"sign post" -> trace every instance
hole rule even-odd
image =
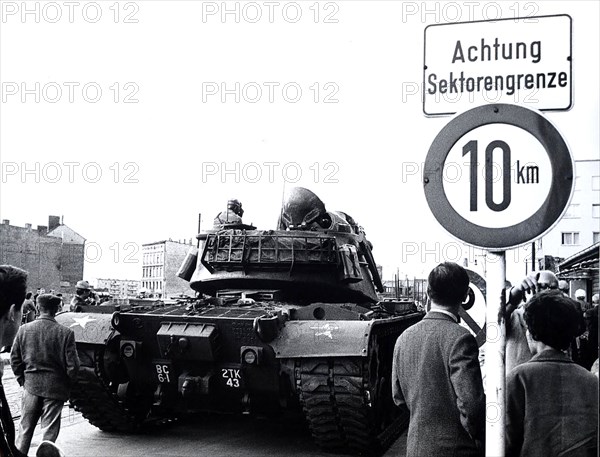
[[[444,127],[433,141],[426,158],[423,177],[426,200],[434,216],[447,231],[467,244],[488,250],[491,260],[487,279],[485,367],[486,377],[486,455],[504,457],[505,395],[505,370],[503,357],[505,345],[505,335],[503,318],[505,277],[506,273],[505,250],[527,244],[551,229],[565,211],[573,191],[573,160],[565,141],[553,125],[540,113],[520,106],[505,104],[490,104],[477,107],[460,114]]]

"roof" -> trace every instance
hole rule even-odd
[[[66,225],[62,224],[47,233],[47,236],[55,237],[56,238],[61,238],[64,242],[71,243],[84,244],[86,240],[85,238]]]
[[[573,267],[576,263],[589,260],[598,260],[600,256],[600,242],[598,242],[582,250],[563,260],[559,265],[559,269],[564,269],[568,268]]]

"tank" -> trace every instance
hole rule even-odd
[[[397,336],[424,316],[413,304],[399,305],[379,302],[377,292],[383,288],[368,240],[362,228],[346,213],[327,211],[319,198],[307,189],[295,188],[286,196],[276,229],[262,230],[240,223],[218,225],[198,236],[198,250],[193,249],[180,270],[180,275],[188,279],[196,297],[169,304],[133,308],[109,314],[79,312],[59,314],[56,319],[74,330],[82,367],[69,401],[92,424],[106,431],[134,432],[150,424],[189,414],[224,413],[263,415],[278,415],[289,412],[303,415],[317,444],[327,450],[359,454],[380,452],[387,448],[408,424],[408,411],[393,404],[391,393],[392,355]]]

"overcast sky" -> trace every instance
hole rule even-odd
[[[545,113],[567,140],[575,159],[599,158],[599,3],[595,1],[571,2],[320,2],[227,2],[228,14],[223,15],[223,3],[182,1],[83,2],[70,6],[62,2],[28,2],[29,13],[23,15],[22,2],[3,2],[0,41],[2,95],[0,140],[2,167],[0,213],[14,225],[47,225],[48,214],[64,216],[64,222],[88,240],[85,277],[141,278],[141,244],[171,238],[175,240],[195,237],[199,212],[206,229],[230,197],[243,201],[245,221],[265,229],[275,228],[284,186],[302,185],[316,191],[329,209],[348,212],[364,227],[387,279],[391,278],[397,266],[402,274],[421,276],[445,256],[454,257],[458,242],[443,229],[430,212],[424,196],[420,171],[432,141],[452,117],[425,117],[422,104],[424,30],[427,25],[460,21],[565,14],[573,17],[573,106],[571,110]],[[542,60],[548,63],[554,50],[542,40]],[[520,266],[508,277],[525,273]]]

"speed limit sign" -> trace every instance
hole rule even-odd
[[[566,209],[574,187],[572,156],[564,140],[554,126],[540,113],[520,106],[505,104],[491,104],[473,108],[456,117],[441,130],[431,145],[424,166],[424,190],[429,207],[440,224],[452,234],[468,244],[485,249],[502,250],[528,243],[550,229]]]

